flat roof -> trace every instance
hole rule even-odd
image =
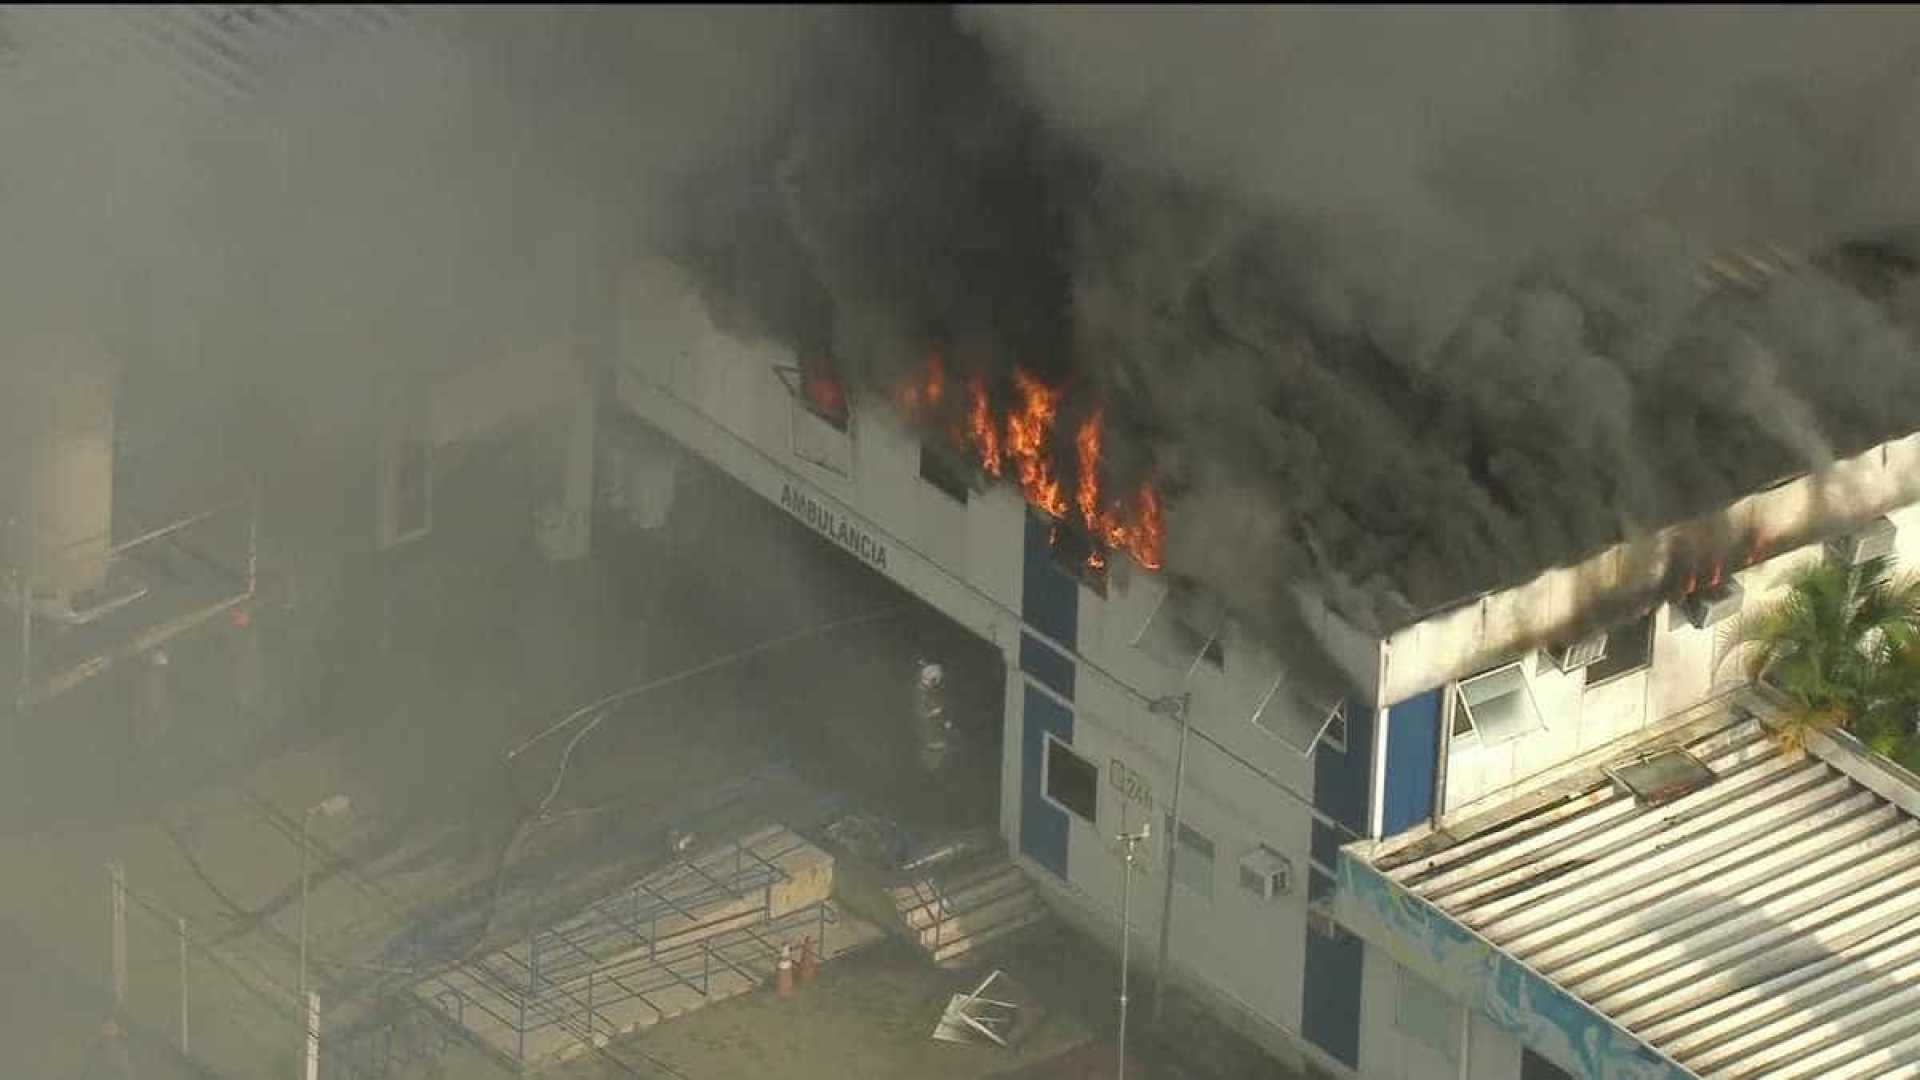
[[[1385,876],[1681,1065],[1702,1077],[1844,1078],[1920,1076],[1920,820],[1821,756],[1785,751],[1749,713],[1728,703],[1698,722],[1615,755],[1611,761],[1521,792],[1466,830],[1440,831],[1378,848],[1371,862]],[[1680,797],[1651,806],[1608,773],[1655,747],[1681,747],[1713,773],[1712,781]]]

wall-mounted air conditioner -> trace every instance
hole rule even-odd
[[[1847,565],[1858,565],[1872,559],[1892,557],[1895,553],[1897,528],[1887,516],[1881,516],[1860,529],[1827,542],[1826,549],[1829,558]]]
[[[1709,628],[1740,613],[1744,600],[1744,591],[1736,579],[1729,577],[1718,584],[1700,589],[1687,597],[1681,605],[1690,624],[1697,629]]]
[[[1554,647],[1550,651],[1553,661],[1561,672],[1570,673],[1597,662],[1605,657],[1608,643],[1608,634],[1602,630],[1568,644]]]
[[[1239,862],[1239,880],[1241,887],[1263,900],[1271,901],[1291,890],[1291,862],[1269,848],[1259,847],[1243,856]]]

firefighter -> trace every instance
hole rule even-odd
[[[943,666],[924,657],[917,661],[918,673],[914,695],[915,719],[922,767],[929,772],[939,771],[944,764],[951,747],[953,724],[947,709]]]

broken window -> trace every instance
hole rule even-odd
[[[951,455],[933,446],[923,443],[920,452],[919,474],[922,479],[946,496],[963,505],[969,500],[970,488],[965,472]]]
[[[1074,753],[1066,743],[1050,735],[1046,742],[1045,779],[1044,795],[1054,804],[1091,824],[1096,823],[1099,770],[1096,765]]]
[[[1532,697],[1520,664],[1514,662],[1457,684],[1455,695],[1455,714],[1452,732],[1455,737],[1474,735],[1485,745],[1502,743],[1544,727],[1544,723]]]
[[[1060,522],[1053,522],[1049,527],[1049,547],[1056,564],[1065,572],[1097,595],[1103,597],[1107,596],[1108,576],[1108,555],[1101,550],[1085,532]]]
[[[798,366],[775,367],[775,372],[789,392],[792,402],[792,443],[795,456],[843,476],[851,474],[850,409],[844,387],[827,361],[804,361]]]
[[[1648,667],[1651,663],[1654,616],[1651,610],[1636,621],[1607,633],[1605,654],[1586,668],[1587,685],[1592,686]]]

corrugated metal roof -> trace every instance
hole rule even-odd
[[[274,61],[288,49],[304,47],[340,32],[369,32],[391,24],[399,17],[396,9],[382,5],[182,5],[72,6],[0,6],[0,51],[8,95],[82,80],[138,86],[144,91],[200,102],[238,99],[258,89]]]
[[[1712,784],[1663,806],[1647,807],[1601,774],[1560,801],[1438,850],[1426,843],[1376,860],[1386,875],[1698,1075],[1717,1078],[1920,1077],[1920,821],[1818,757],[1784,752],[1750,718],[1728,716],[1684,744],[1716,774]]]

